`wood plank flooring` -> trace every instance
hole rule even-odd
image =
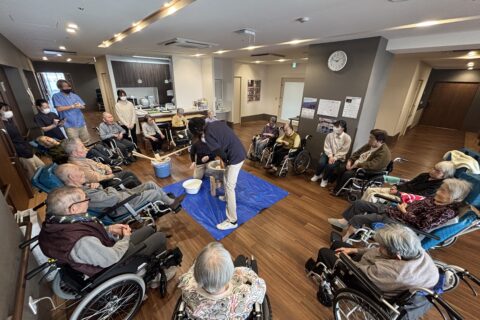
[[[332,311],[322,306],[316,299],[316,288],[312,281],[306,278],[303,267],[306,260],[317,253],[318,249],[329,245],[329,236],[331,229],[326,219],[330,217],[338,217],[348,204],[345,200],[329,196],[327,189],[320,188],[318,184],[310,182],[311,175],[291,176],[284,178],[276,178],[269,175],[258,165],[247,160],[243,169],[279,186],[289,192],[288,196],[241,226],[233,233],[221,241],[234,257],[239,254],[254,255],[258,261],[260,276],[266,280],[268,294],[271,300],[274,319],[332,319]],[[419,126],[412,130],[396,144],[392,150],[393,156],[400,156],[410,160],[395,167],[393,174],[409,178],[427,170],[442,157],[446,151],[461,147],[464,142],[464,133],[457,131]],[[191,265],[196,255],[205,245],[214,240],[209,234],[186,213],[183,211],[175,215],[171,214],[160,218],[157,226],[173,235],[169,242],[169,246],[179,246],[184,254],[183,264],[178,271],[177,276],[185,272]],[[452,248],[432,251],[432,255],[443,261],[463,266],[480,275],[479,240],[479,232],[462,237]],[[161,299],[155,291],[148,291],[149,297],[135,319],[169,319],[180,293],[176,286],[176,281],[169,282],[167,298]],[[190,177],[192,173],[188,168],[190,164],[187,155],[173,157],[172,176],[166,179],[157,179],[148,160],[139,160],[127,168],[137,174],[143,181],[152,180],[163,186]],[[480,312],[480,304],[478,298],[473,297],[467,287],[463,285],[453,293],[446,295],[447,300],[457,307],[466,319],[477,319]],[[235,130],[247,149],[253,135],[260,131],[264,122],[252,122],[241,126],[235,126]],[[424,319],[440,319],[432,310]],[[322,146],[318,146],[319,154]]]

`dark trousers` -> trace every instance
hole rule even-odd
[[[239,255],[234,261],[234,267],[246,267],[246,257],[243,255]],[[255,259],[255,264],[254,262],[251,266],[251,268],[254,272],[258,274],[258,267]]]
[[[338,258],[335,253],[335,250],[339,248],[352,248],[353,246],[347,243],[339,241],[335,241],[331,244],[331,248],[321,248],[318,253],[317,259],[317,263],[321,262],[327,266],[327,268],[332,269],[338,259]],[[358,261],[360,260],[361,256],[357,255],[353,255],[352,258],[353,260]]]
[[[337,160],[332,164],[329,164],[329,159],[327,155],[323,153],[322,153],[319,160],[316,172],[317,177],[318,175],[323,174],[322,179],[327,180],[330,182],[333,182],[337,175],[338,168],[342,165],[343,161]]]
[[[272,161],[272,165],[277,166],[279,166],[284,158],[288,155],[289,151],[290,150],[282,147],[275,150],[274,151]]]
[[[119,140],[115,139],[115,141],[118,147],[121,151],[124,156],[125,157],[129,157],[131,152],[134,150],[135,146],[129,139],[125,139]]]
[[[122,183],[125,187],[130,189],[140,185],[142,183],[141,182],[135,174],[129,171],[122,171],[114,173],[115,178],[122,180]],[[102,181],[101,185],[105,188],[114,185],[116,185],[118,181],[114,180],[115,179],[111,179],[106,181]]]
[[[128,129],[127,126],[121,125],[121,127],[127,132],[124,135],[124,139],[126,139],[130,140],[129,135],[130,133],[131,137],[131,138],[135,144],[135,145],[139,145],[137,143],[136,128],[136,124],[135,124],[132,129]]]
[[[348,180],[354,176],[356,172],[356,169],[352,170],[348,170],[346,169],[346,165],[347,164],[343,163],[337,167],[337,181],[334,190],[335,193],[339,191],[345,184]]]
[[[373,203],[363,200],[356,200],[342,214],[343,218],[350,222],[348,223],[355,228],[359,228],[365,225],[369,226],[374,222],[379,222],[390,223],[395,222],[388,217],[385,213],[387,206],[386,204]]]
[[[152,140],[147,138],[150,142],[152,146],[153,151],[158,151],[162,150],[162,146],[164,142],[164,139],[161,138],[160,134],[156,133],[154,136],[157,140],[158,141],[154,141]]]

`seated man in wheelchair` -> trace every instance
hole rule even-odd
[[[274,147],[272,160],[271,163],[266,165],[265,168],[268,172],[273,174],[277,172],[278,168],[281,164],[291,153],[290,151],[298,149],[301,145],[301,139],[299,134],[294,131],[290,124],[287,123],[283,126],[284,134],[277,139]]]
[[[153,228],[146,226],[133,232],[128,225],[116,224],[106,227],[98,220],[86,215],[89,199],[80,187],[62,187],[51,192],[47,198],[47,214],[46,219],[42,226],[39,236],[39,245],[44,255],[57,260],[57,266],[67,265],[71,268],[89,277],[93,276],[107,268],[121,261],[124,256],[129,256],[130,252],[135,251],[135,256],[150,256],[166,250],[166,238],[163,233],[155,232]],[[141,264],[138,259],[129,259],[123,267],[124,272],[137,272],[137,266]],[[172,279],[176,270],[172,267],[166,270],[167,279]],[[150,285],[155,288],[155,279]]]
[[[116,205],[134,194],[139,194],[128,202],[134,208],[138,208],[150,202],[160,202],[164,205],[169,207],[172,211],[177,212],[180,207],[181,203],[185,196],[185,194],[173,199],[166,193],[155,183],[151,181],[142,184],[134,188],[125,190],[117,190],[112,187],[103,188],[100,184],[96,183],[86,184],[85,174],[78,166],[71,164],[65,164],[58,166],[55,172],[56,176],[67,186],[82,188],[89,198],[89,204],[88,208],[91,210],[102,212]],[[116,210],[111,216],[115,217],[121,216],[129,212],[124,206]]]
[[[458,215],[462,203],[469,193],[471,189],[470,183],[459,179],[445,179],[442,184],[433,197],[428,197],[410,204],[402,203],[392,206],[388,204],[373,203],[362,200],[357,200],[348,208],[342,213],[343,219],[328,218],[328,222],[339,229],[348,229],[342,239],[346,241],[355,233],[356,229],[360,228],[364,225],[370,225],[375,222],[391,223],[400,222],[419,230],[427,232],[432,229],[440,226]]]
[[[354,248],[346,243],[335,241],[330,248],[320,248],[316,261],[311,258],[307,261],[305,267],[307,272],[315,274],[325,283],[321,283],[317,296],[323,304],[330,305],[332,300],[332,293],[325,282],[325,273],[335,268],[339,252],[350,256],[356,265],[374,285],[380,289],[387,298],[393,298],[412,288],[420,288],[432,289],[439,280],[439,272],[431,257],[424,251],[418,238],[415,233],[405,226],[395,224],[386,226],[375,234],[375,240],[379,246],[370,248]],[[415,309],[417,315],[422,315],[432,306],[424,299],[411,307]],[[342,279],[346,287],[359,289],[355,278],[347,273]]]
[[[259,277],[255,271],[245,266],[245,257],[239,256],[234,263],[230,254],[221,243],[212,242],[201,251],[189,271],[180,277],[179,287],[182,291],[182,298],[186,305],[187,316],[192,319],[246,319],[251,313],[255,303],[262,304],[265,297],[266,289],[265,281]]]
[[[330,183],[334,181],[336,173],[336,169],[345,162],[346,156],[350,149],[351,143],[351,137],[346,133],[347,125],[344,120],[337,120],[333,125],[333,131],[326,136],[323,149],[315,174],[311,179],[312,183],[322,179],[320,185],[322,187],[326,187]]]
[[[135,160],[131,153],[135,148],[135,144],[131,141],[127,139],[124,139],[124,135],[126,132],[119,124],[114,121],[113,115],[107,112],[103,112],[103,122],[99,126],[99,134],[101,139],[106,142],[113,141],[120,150],[124,158],[131,162],[135,161]]]
[[[365,190],[362,197],[362,200],[373,202],[377,202],[378,198],[375,196],[376,194],[393,197],[400,198],[404,193],[422,196],[424,197],[429,196],[433,196],[445,179],[454,177],[455,171],[455,166],[453,162],[449,161],[440,161],[428,172],[422,173],[411,180],[408,180],[402,183],[395,184],[390,187],[371,187]]]
[[[63,142],[63,147],[68,157],[68,163],[76,165],[84,172],[86,181],[88,183],[100,183],[103,187],[107,187],[113,185],[119,180],[121,180],[126,188],[133,188],[139,186],[141,183],[135,174],[129,171],[119,171],[114,173],[111,167],[87,158],[87,153],[88,151],[81,141],[77,138],[75,139],[68,139]]]
[[[385,142],[387,134],[384,130],[374,129],[370,131],[368,143],[353,153],[347,161],[345,165],[340,166],[338,169],[338,175],[336,185],[331,195],[338,195],[340,190],[344,187],[351,178],[355,176],[357,169],[362,169],[375,172],[385,170],[391,159],[391,154],[389,149]]]
[[[263,150],[267,147],[272,147],[279,135],[279,129],[276,124],[277,120],[276,116],[272,116],[267,124],[263,128],[262,132],[254,137],[253,137],[252,141],[252,145],[250,150],[250,154],[248,154],[249,159],[256,161],[260,160],[262,155]]]
[[[172,143],[176,146],[185,145],[190,143],[191,136],[187,129],[188,121],[184,114],[184,108],[178,108],[176,114],[172,117],[171,126],[171,135]]]

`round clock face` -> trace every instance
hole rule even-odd
[[[330,70],[334,71],[338,71],[342,70],[345,66],[347,62],[347,56],[345,52],[340,50],[332,53],[329,57],[328,62],[328,66]]]

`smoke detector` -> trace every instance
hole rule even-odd
[[[301,23],[305,23],[309,21],[311,19],[308,17],[300,17],[295,20],[296,21]]]

